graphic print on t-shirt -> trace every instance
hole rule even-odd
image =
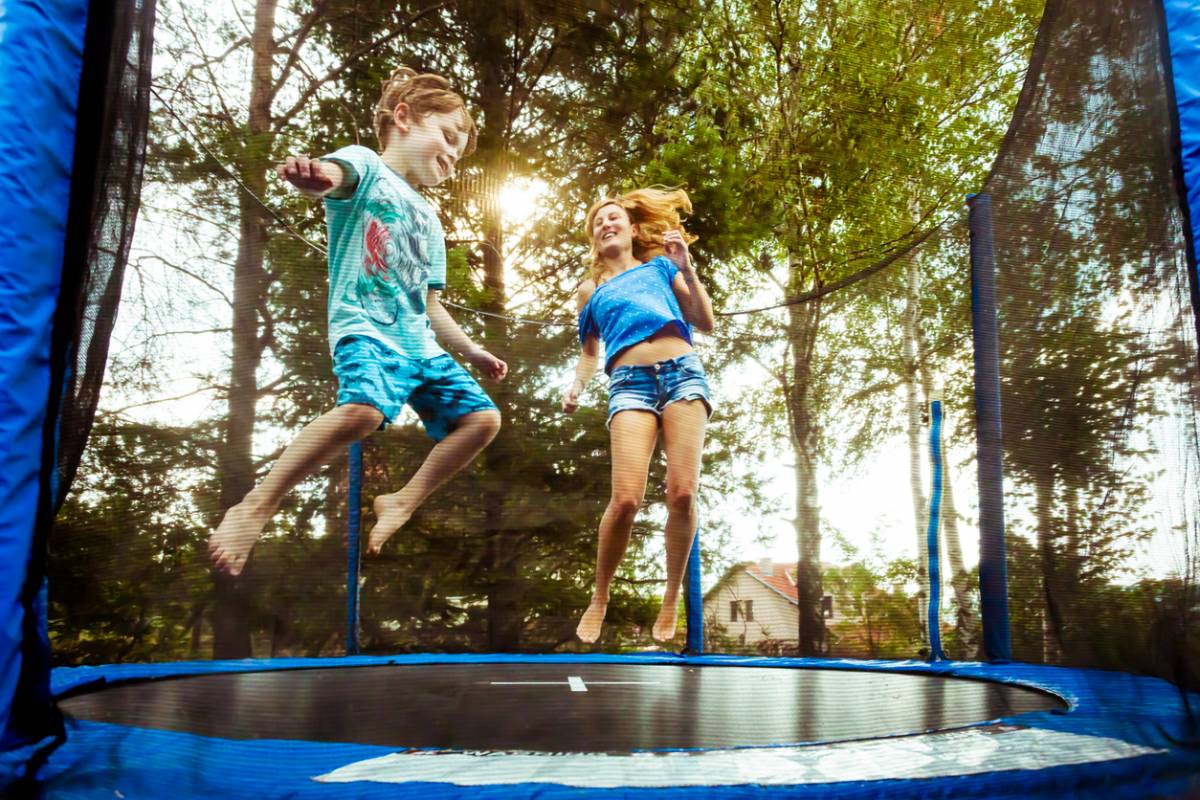
[[[398,209],[394,200],[372,197],[366,201],[363,214],[363,254],[360,274],[354,285],[355,297],[346,298],[352,303],[357,303],[374,322],[385,326],[395,324],[403,304],[411,314],[425,313],[424,285],[430,274],[427,240],[429,223],[415,209]]]

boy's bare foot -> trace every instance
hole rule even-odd
[[[582,642],[590,644],[595,642],[599,638],[607,607],[607,601],[602,602],[593,598],[577,626],[576,635]]]
[[[652,637],[656,642],[665,643],[670,641],[675,637],[676,631],[677,602],[664,602],[652,629]]]
[[[239,575],[243,570],[247,560],[261,533],[270,518],[272,512],[245,499],[240,503],[228,509],[217,529],[209,536],[208,549],[215,567],[233,576]]]
[[[374,501],[373,506],[376,517],[376,523],[369,535],[367,552],[372,555],[378,555],[386,541],[410,519],[413,512],[400,502],[397,494],[379,495]]]

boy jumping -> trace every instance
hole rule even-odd
[[[368,553],[375,554],[434,490],[472,461],[496,437],[501,421],[498,409],[467,371],[442,350],[438,343],[456,351],[491,380],[503,380],[508,365],[469,339],[437,299],[447,280],[444,233],[435,210],[414,190],[416,186],[434,186],[452,176],[456,162],[474,150],[476,129],[463,101],[444,78],[400,67],[386,81],[373,121],[382,152],[351,145],[320,159],[290,155],[276,172],[305,196],[324,199],[328,226],[329,341],[339,388],[336,407],[306,426],[273,466],[264,480],[228,511],[208,542],[214,565],[232,575],[240,574],[259,536],[283,498],[298,482],[338,456],[347,446],[396,418],[406,403],[412,407],[436,444],[411,480],[398,492],[378,496],[373,503],[377,521],[368,538]]]

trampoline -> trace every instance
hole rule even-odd
[[[1046,795],[1104,790],[1106,797],[1139,796],[1139,776],[1173,789],[1188,786],[1190,761],[1171,746],[1172,737],[1187,729],[1171,687],[1163,681],[1110,673],[1033,666],[645,654],[624,656],[408,656],[126,665],[55,671],[55,688],[78,748],[99,748],[123,768],[108,786],[130,797],[170,780],[175,797],[199,797],[222,781],[228,788],[262,797],[337,797],[525,795],[572,797],[650,789],[665,796],[701,787],[720,796],[751,797],[786,788],[796,796],[892,796]],[[104,768],[70,770],[47,786],[52,791],[104,782]],[[270,764],[270,771],[226,769],[231,764]]]
[[[0,623],[0,795],[54,800],[253,798],[257,800],[824,798],[1200,798],[1200,697],[1194,693],[1200,536],[1200,244],[1200,90],[1183,78],[1200,73],[1200,17],[1186,0],[1048,1],[1037,34],[1006,26],[994,5],[941,4],[908,31],[882,3],[774,52],[774,67],[795,80],[826,44],[830,60],[813,76],[850,74],[862,92],[831,84],[838,106],[788,121],[752,114],[794,107],[788,94],[706,118],[708,98],[744,87],[703,83],[663,104],[641,93],[660,66],[724,70],[720,36],[693,63],[669,49],[700,26],[681,3],[560,3],[566,23],[537,3],[402,5],[429,34],[413,52],[447,57],[456,77],[501,75],[466,49],[441,49],[463,8],[487,18],[487,40],[572,49],[560,65],[548,54],[530,80],[485,81],[493,112],[528,113],[546,87],[556,92],[529,128],[480,116],[481,167],[441,189],[454,255],[446,303],[476,337],[518,350],[501,405],[515,436],[474,474],[462,473],[362,573],[360,530],[372,494],[414,464],[368,443],[303,487],[239,579],[212,573],[203,551],[212,518],[245,496],[258,465],[254,432],[287,433],[337,390],[326,368],[318,217],[269,185],[267,160],[286,142],[323,147],[359,126],[344,98],[289,82],[312,77],[301,46],[332,48],[315,61],[360,94],[409,42],[400,27],[368,46],[357,5],[257,3],[254,32],[192,65],[189,46],[212,44],[188,30],[166,48],[181,85],[152,79],[156,0],[63,0],[0,6],[0,59],[21,107],[0,100],[0,137],[14,157],[0,215]],[[506,212],[489,205],[520,177],[564,189],[546,225],[520,234],[570,262],[579,254],[563,212],[578,185],[617,185],[604,128],[561,144],[582,120],[660,135],[665,118],[696,136],[697,152],[629,150],[630,168],[711,174],[717,206],[741,196],[743,158],[770,179],[745,216],[781,213],[768,234],[711,215],[701,243],[728,249],[731,332],[712,331],[736,389],[766,393],[723,405],[742,417],[709,440],[727,461],[705,500],[759,535],[775,506],[743,510],[736,502],[767,496],[746,453],[785,427],[778,451],[757,454],[793,469],[797,563],[779,573],[747,552],[722,553],[704,566],[736,564],[703,594],[699,536],[687,566],[684,652],[648,651],[649,567],[612,595],[611,634],[591,652],[573,637],[606,485],[587,481],[609,468],[600,402],[587,435],[563,423],[550,387],[575,347],[562,269],[505,250]],[[116,411],[99,402],[132,252],[148,276],[158,262],[198,283],[204,302],[148,279],[143,323],[175,325],[142,343],[243,331],[188,314],[225,314],[260,347],[246,375],[225,381],[250,360],[193,338],[177,352],[207,360],[203,377],[242,406],[120,428],[119,413],[189,396],[142,398],[176,374],[151,359],[122,361],[129,404]],[[908,473],[892,475],[906,517],[893,528],[914,551],[877,570],[863,558],[830,581],[819,539],[844,532],[823,515],[819,468],[836,459],[866,463],[901,428]],[[279,96],[255,105],[269,130],[245,148],[237,103],[214,114],[227,67],[270,38],[256,65]],[[186,221],[157,227],[164,252],[134,253],[134,219],[153,205]],[[1161,530],[1183,554],[1180,565],[1129,565]],[[601,74],[635,62],[639,76],[610,111]],[[960,74],[1017,77],[942,106]],[[853,173],[839,183],[818,170],[826,147],[853,149]],[[890,492],[860,483],[842,504],[885,506]],[[929,129],[957,132],[918,151],[890,146]],[[141,204],[148,131],[154,127],[155,191]],[[241,235],[234,277],[205,273]],[[964,563],[958,524],[978,533],[978,567]],[[626,49],[607,25],[648,36],[644,50]],[[758,9],[734,2],[728,32],[737,33]],[[313,119],[277,107],[294,97],[314,99]],[[181,232],[199,237],[175,265],[170,236]],[[99,411],[109,412],[104,447],[87,444]],[[864,62],[898,42],[904,56],[875,69]],[[1029,69],[1008,60],[1029,33]],[[781,371],[755,387],[749,363]],[[799,226],[791,198],[814,193]],[[426,451],[413,424],[395,438]],[[529,135],[524,151],[507,152],[508,135]],[[758,595],[719,594],[743,579]],[[735,149],[722,136],[745,115]],[[791,24],[776,3],[781,48]],[[716,137],[719,165],[699,148]],[[971,149],[995,134],[994,152]]]
[[[274,738],[367,744],[401,748],[506,751],[624,752],[737,748],[854,740],[948,730],[1033,711],[1066,710],[1065,702],[1039,691],[981,681],[915,674],[707,665],[534,664],[457,663],[400,665],[193,676],[144,683],[134,682],[64,700],[59,707],[75,718],[238,739]],[[889,715],[876,715],[877,702],[888,705]]]

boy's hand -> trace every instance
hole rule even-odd
[[[278,176],[294,186],[303,194],[310,197],[319,198],[337,188],[337,183],[341,176],[341,170],[334,165],[301,155],[302,156],[288,156],[285,162],[276,166]]]
[[[567,414],[571,414],[578,408],[579,402],[579,398],[583,389],[583,384],[580,380],[576,378],[572,382],[564,394],[562,401],[562,410]]]
[[[467,360],[484,374],[488,379],[499,382],[507,376],[508,368],[506,363],[481,347],[466,354]]]
[[[687,243],[682,234],[679,230],[669,230],[664,234],[663,243],[665,255],[681,270],[687,270],[690,266],[690,256]]]

